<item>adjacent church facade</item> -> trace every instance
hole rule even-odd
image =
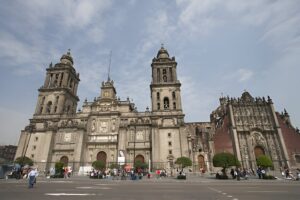
[[[181,84],[177,77],[177,63],[174,57],[170,57],[168,51],[162,46],[151,62],[152,74],[152,80],[150,84],[151,108],[143,112],[139,112],[129,98],[122,100],[118,98],[114,82],[109,78],[101,84],[100,95],[91,102],[85,100],[81,109],[76,112],[78,100],[77,90],[80,80],[79,75],[73,65],[73,59],[69,51],[61,57],[60,62],[54,65],[50,64],[47,70],[43,86],[38,89],[39,94],[35,111],[30,123],[21,132],[16,157],[26,156],[30,158],[38,165],[41,170],[47,170],[60,160],[77,171],[83,166],[90,166],[93,161],[102,159],[109,167],[109,163],[132,164],[138,160],[148,164],[153,169],[161,169],[172,170],[176,159],[183,156],[190,158],[193,162],[192,171],[198,171],[203,169],[213,172],[212,159],[215,154],[221,152],[230,152],[236,155],[244,168],[256,168],[256,158],[260,155],[267,155],[273,160],[275,169],[282,167],[300,167],[300,137],[299,130],[294,128],[286,111],[280,114],[275,111],[271,98],[252,97],[248,92],[244,92],[240,98],[221,97],[219,107],[211,113],[210,122],[201,122],[187,123],[184,119],[185,115],[182,108],[181,93]]]

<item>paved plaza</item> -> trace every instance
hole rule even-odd
[[[37,183],[33,189],[28,189],[27,180],[3,179],[0,180],[0,200],[35,200],[48,199],[46,200],[70,199],[74,200],[79,199],[87,199],[91,200],[95,199],[116,200],[154,200],[152,199],[161,200],[167,199],[178,200],[189,199],[194,200],[199,199],[210,200],[265,200],[270,199],[275,200],[284,199],[295,200],[300,198],[300,181],[283,180],[273,180],[275,181],[254,179],[237,181],[235,180],[217,180],[205,177],[191,177],[186,180],[177,180],[173,178],[157,179],[128,180],[113,180],[91,179],[87,177],[74,177],[67,179],[47,179],[39,176]]]

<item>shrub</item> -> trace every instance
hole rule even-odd
[[[240,162],[238,160],[233,154],[225,152],[221,153],[219,153],[214,155],[213,160],[213,166],[216,167],[221,167],[223,168],[222,171],[223,174],[222,175],[218,175],[221,176],[218,178],[225,177],[221,179],[228,179],[227,175],[226,174],[226,168],[227,168],[231,166],[240,166]],[[217,179],[217,176],[216,177]]]
[[[273,163],[271,159],[268,157],[264,155],[262,155],[258,157],[257,160],[257,165],[262,167],[264,168],[273,167]]]
[[[265,175],[264,174],[263,179],[272,180],[276,179],[274,176],[270,175]]]
[[[60,162],[56,162],[55,165],[55,175],[60,176],[58,175],[63,175],[64,171],[64,163]]]
[[[29,158],[25,156],[24,157],[20,157],[16,158],[15,163],[17,163],[21,165],[26,165],[33,166],[33,160],[32,160]]]
[[[192,166],[192,162],[190,158],[186,157],[179,157],[175,162],[175,164],[181,165],[182,168],[184,168],[188,166]]]
[[[186,175],[179,175],[178,174],[177,179],[186,180]]]
[[[220,175],[218,172],[216,175],[216,179],[228,179],[228,176],[225,174]]]
[[[99,160],[95,161],[92,163],[93,168],[97,170],[103,171],[105,169],[106,165],[103,161]]]

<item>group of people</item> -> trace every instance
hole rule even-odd
[[[255,175],[254,170],[252,169],[247,169],[243,168],[243,169],[238,168],[234,169],[232,168],[230,172],[230,173],[232,177],[232,179],[235,179],[240,180],[240,178],[244,178],[246,181],[249,177],[250,176]]]
[[[284,168],[284,170],[283,170],[280,168],[282,176],[283,177],[287,179],[294,180],[300,180],[300,170],[298,167],[296,170],[296,176],[294,176],[294,175],[290,169],[288,168]]]

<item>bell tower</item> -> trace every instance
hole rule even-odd
[[[79,100],[77,93],[78,86],[80,79],[78,74],[73,66],[73,59],[71,54],[69,49],[68,52],[61,57],[60,62],[52,66],[52,62],[46,70],[47,71],[45,80],[43,86],[38,90],[39,92],[38,100],[34,116],[48,115],[65,114],[72,114],[76,113],[77,103]]]
[[[173,114],[177,112],[177,114],[182,114],[181,96],[181,92],[180,90],[181,84],[177,78],[177,71],[176,73],[177,62],[175,61],[175,57],[170,58],[167,50],[162,45],[160,49],[157,54],[157,56],[153,58],[151,66],[152,68],[152,82],[150,86],[151,91],[152,111],[155,112],[161,112],[172,111]]]

